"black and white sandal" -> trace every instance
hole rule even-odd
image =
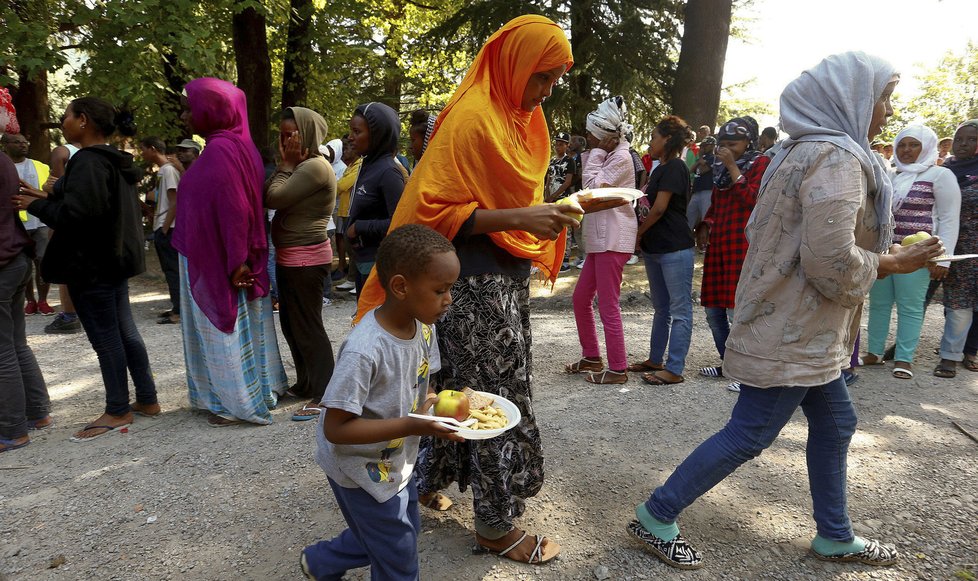
[[[739,393],[741,390],[741,382],[737,381],[735,381],[731,383],[725,388],[729,391]]]
[[[691,570],[703,567],[702,558],[696,549],[681,535],[667,542],[660,539],[645,529],[638,520],[632,520],[626,527],[629,534],[643,544],[646,549],[666,564],[679,569]]]
[[[837,562],[853,562],[876,566],[890,566],[895,564],[898,559],[898,552],[894,547],[881,544],[877,541],[873,540],[867,540],[864,549],[858,552],[830,556],[821,554],[813,550],[812,553],[818,560]]]
[[[723,377],[722,366],[712,366],[706,367],[700,369],[699,373],[701,376],[713,378]]]

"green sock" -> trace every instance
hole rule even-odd
[[[671,523],[665,523],[653,517],[649,512],[644,503],[637,506],[635,512],[637,518],[644,528],[661,540],[667,542],[671,541],[679,535],[679,529],[675,521]]]
[[[833,541],[817,535],[811,543],[811,549],[823,556],[837,556],[848,553],[856,553],[863,550],[866,545],[866,540],[856,536],[849,542],[845,542]]]

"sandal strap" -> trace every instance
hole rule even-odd
[[[505,556],[509,552],[521,544],[526,538],[528,536],[525,530],[517,541],[507,548],[503,550],[498,552],[498,556]]]
[[[542,544],[545,538],[540,535],[535,535],[536,543],[535,547],[530,556],[528,560],[528,564],[532,564],[536,562],[540,562],[542,559]]]

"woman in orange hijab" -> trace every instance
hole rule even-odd
[[[390,229],[412,222],[430,226],[454,242],[461,265],[460,277],[451,290],[455,304],[437,327],[442,366],[438,381],[440,389],[469,387],[506,397],[520,408],[523,418],[519,426],[494,439],[456,443],[423,439],[416,471],[421,501],[429,507],[445,509],[451,501],[436,492],[456,482],[461,490],[472,485],[477,546],[518,561],[540,563],[556,557],[560,547],[542,536],[532,537],[514,526],[513,520],[525,511],[525,499],[536,495],[543,483],[543,453],[531,401],[531,340],[529,324],[529,278],[532,265],[554,280],[563,256],[563,231],[577,222],[565,213],[566,206],[543,204],[543,183],[549,160],[549,131],[540,104],[550,95],[553,85],[572,65],[571,49],[564,33],[554,22],[539,16],[522,16],[507,23],[486,42],[451,100],[439,116],[428,148],[405,188]],[[383,302],[384,294],[372,273],[358,301],[358,317]]]

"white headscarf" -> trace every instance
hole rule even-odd
[[[893,212],[897,211],[908,194],[913,184],[921,173],[934,166],[938,157],[938,137],[934,131],[923,125],[916,124],[908,126],[898,133],[893,143],[895,152],[900,142],[907,137],[915,139],[921,143],[922,148],[917,160],[913,163],[905,164],[900,161],[898,156],[894,155],[897,171],[896,176],[892,178],[894,192],[892,204]]]
[[[589,113],[586,120],[586,130],[600,140],[612,137],[623,138],[633,130],[633,126],[625,122],[626,110],[623,97],[615,96],[600,103],[596,111]]]
[[[342,160],[343,154],[343,143],[341,139],[333,139],[325,144],[333,151],[333,157],[332,166],[337,179],[339,179],[344,173],[347,166]]]
[[[828,57],[787,85],[780,98],[780,113],[782,129],[790,136],[784,142],[781,150],[768,167],[762,180],[761,192],[796,143],[809,141],[830,142],[853,154],[859,161],[866,176],[869,194],[873,200],[879,222],[879,235],[875,252],[884,252],[891,243],[894,225],[891,209],[892,186],[885,167],[871,151],[868,134],[875,104],[895,74],[895,68],[883,59],[861,52],[846,52]]]

